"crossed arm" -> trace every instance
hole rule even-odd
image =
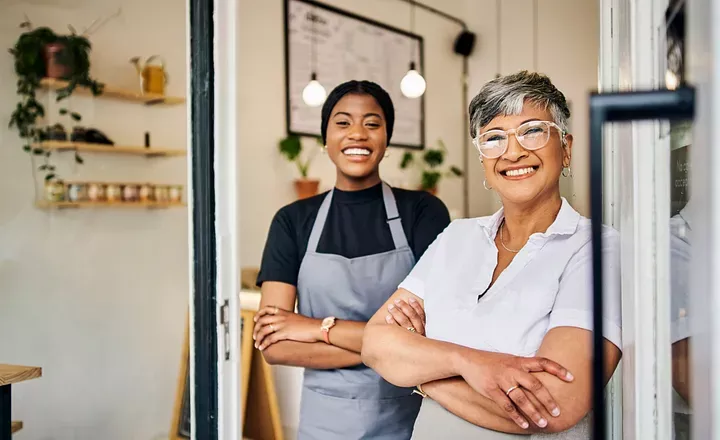
[[[295,286],[279,282],[265,282],[262,286],[262,296],[259,310],[255,317],[255,325],[253,335],[255,347],[261,350],[266,361],[271,364],[286,365],[317,369],[331,369],[347,367],[361,364],[360,353],[362,345],[363,331],[367,323],[338,320],[329,335],[330,344],[325,343],[321,329],[322,320],[307,317],[294,312],[297,292]]]
[[[591,409],[592,366],[591,361],[592,333],[584,329],[563,327],[551,330],[545,337],[536,358],[522,358],[504,354],[480,351],[450,343],[429,339],[405,329],[406,325],[389,324],[388,315],[395,316],[387,307],[391,305],[396,312],[402,310],[404,315],[413,315],[410,299],[422,309],[422,300],[406,290],[399,289],[366,326],[362,355],[362,360],[390,382],[400,386],[414,386],[421,384],[428,396],[456,415],[476,425],[503,432],[526,434],[533,432],[561,432],[577,424]],[[620,350],[612,344],[606,341],[606,382],[610,378],[620,358]],[[505,395],[506,391],[517,385],[522,386]]]

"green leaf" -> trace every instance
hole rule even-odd
[[[62,108],[58,110],[60,115],[64,115],[68,114],[68,110],[66,108]]]
[[[441,165],[444,161],[444,152],[440,150],[428,150],[424,156],[424,160],[429,167],[434,168]]]
[[[79,156],[77,152],[75,154],[75,162],[78,164],[83,164],[84,162],[84,160]]]
[[[36,148],[34,149],[33,150],[33,154],[38,155],[42,155],[46,153],[42,148]]]
[[[414,160],[414,155],[410,152],[405,152],[403,156],[400,164],[400,168],[403,169],[407,168]]]
[[[46,170],[48,169],[48,165],[47,164],[43,164],[38,167],[38,170]]]
[[[82,120],[82,116],[78,113],[74,112],[73,111],[70,115],[73,120],[77,122]]]
[[[299,137],[294,135],[290,135],[279,143],[279,148],[281,153],[286,156],[289,161],[295,161],[299,156],[302,150],[301,142]]]
[[[32,151],[32,147],[29,145],[25,145],[24,147],[23,145],[23,149],[25,152],[29,152]]]
[[[45,175],[45,181],[49,181],[56,177],[56,174],[52,173]]]
[[[438,172],[430,171],[425,171],[422,176],[421,185],[423,190],[429,190],[437,187],[439,181],[442,175]]]
[[[461,177],[463,174],[462,170],[455,166],[451,166],[450,168],[450,172],[456,176]]]

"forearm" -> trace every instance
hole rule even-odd
[[[565,419],[551,416],[532,393],[526,392],[528,398],[540,412],[543,417],[548,421],[548,426],[542,429],[530,422],[528,429],[522,429],[511,419],[508,413],[491,400],[481,395],[474,390],[460,377],[454,377],[423,384],[422,389],[427,395],[453,414],[465,420],[478,426],[497,431],[514,434],[550,433],[564,431],[570,427]]]
[[[362,322],[338,320],[335,325],[330,331],[328,336],[331,345],[356,353],[359,357],[362,349],[363,334],[366,326],[366,322]]]
[[[454,344],[426,338],[394,325],[375,323],[369,323],[366,327],[363,341],[362,358],[363,362],[379,373],[386,380],[398,386],[408,387],[437,380],[459,375],[457,364],[462,351],[470,349]]]
[[[329,369],[344,368],[358,365],[362,363],[359,354],[339,347],[320,342],[309,343],[285,340],[275,343],[263,350],[263,355],[268,364],[294,366],[315,369]]]

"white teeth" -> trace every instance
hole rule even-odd
[[[346,155],[361,155],[366,156],[371,154],[370,150],[365,148],[349,148],[347,149],[342,152]]]
[[[528,168],[509,170],[504,173],[508,176],[519,176],[532,173],[536,170],[532,167],[528,167]]]

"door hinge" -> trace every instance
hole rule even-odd
[[[223,333],[224,355],[225,361],[230,359],[230,316],[229,300],[225,300],[221,307],[220,314],[220,322],[223,329]]]

